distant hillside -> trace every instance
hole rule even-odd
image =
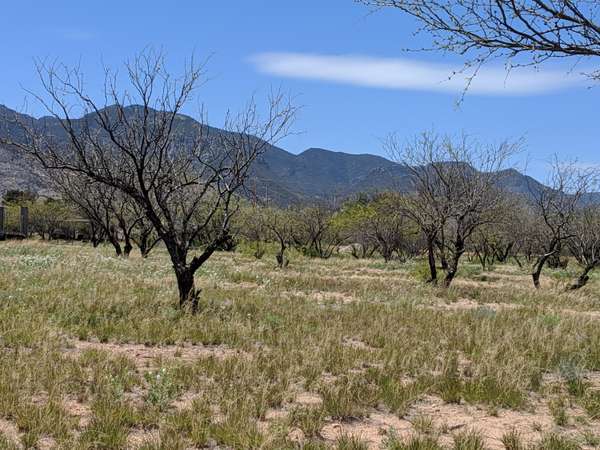
[[[339,201],[360,192],[373,192],[393,189],[403,192],[410,190],[409,176],[406,168],[382,157],[368,154],[357,155],[317,148],[311,148],[299,154],[295,155],[275,146],[270,146],[253,167],[248,188],[260,198],[281,205],[306,203]],[[14,152],[0,146],[0,194],[10,189],[30,190],[47,194],[47,187],[39,175]],[[542,189],[543,185],[532,178],[510,168],[502,179],[503,187],[512,192],[527,195],[532,191]],[[64,136],[57,120],[48,117],[37,119],[27,116],[21,117],[33,121],[43,121],[43,125],[58,137]],[[201,125],[192,118],[182,115],[178,124],[184,132],[194,133]],[[7,129],[8,124],[6,117],[14,116],[15,112],[0,105],[0,132]],[[586,200],[595,203],[600,202],[600,194],[591,194]]]

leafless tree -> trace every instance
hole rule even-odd
[[[527,65],[537,65],[550,59],[567,57],[596,58],[600,56],[600,3],[592,0],[497,0],[490,1],[472,0],[356,0],[361,3],[377,8],[390,7],[395,8],[416,18],[420,25],[419,32],[430,34],[433,48],[467,56],[467,66],[476,72],[483,63],[496,58],[504,59],[508,67]],[[594,79],[600,80],[600,69],[591,69],[588,75]]]
[[[121,245],[120,227],[124,225],[128,229],[124,217],[117,221],[117,211],[121,212],[125,209],[123,198],[116,188],[94,181],[81,174],[72,174],[64,172],[56,172],[52,179],[54,188],[66,202],[74,206],[78,213],[88,221],[94,231],[98,230],[110,243],[113,247],[117,256],[128,256],[132,248],[129,238],[124,249]]]
[[[440,147],[439,138],[432,133],[422,133],[420,136],[405,145],[396,135],[391,135],[384,144],[391,158],[406,167],[411,177],[412,191],[403,197],[399,207],[402,213],[410,218],[418,226],[422,233],[426,243],[430,275],[429,282],[437,285],[436,244],[443,252],[444,246],[444,230],[450,214],[449,205],[445,203],[441,194],[441,184],[433,172],[429,169],[423,170],[440,155]],[[442,260],[445,261],[445,256],[442,252]]]
[[[294,216],[294,226],[292,232],[292,236],[295,247],[306,255],[323,258],[329,258],[339,247],[344,242],[346,238],[334,225],[332,219],[334,211],[324,206],[318,206],[306,207],[296,212]]]
[[[600,265],[600,208],[597,206],[588,206],[579,209],[576,216],[571,225],[571,236],[566,243],[571,254],[583,269],[576,281],[570,285],[570,289],[574,290],[585,286],[589,279],[590,272]]]
[[[496,237],[491,230],[492,227],[482,227],[473,234],[471,242],[470,248],[479,261],[484,271],[495,263],[495,257],[492,244]]]
[[[153,225],[148,219],[138,203],[129,198],[128,199],[128,221],[133,221],[133,227],[130,234],[130,238],[135,244],[139,248],[142,258],[147,258],[152,250],[161,242],[161,238],[156,232]]]
[[[148,49],[124,64],[128,88],[121,88],[119,78],[114,71],[106,70],[103,96],[97,101],[87,90],[80,70],[51,65],[40,65],[38,69],[44,92],[36,97],[46,108],[52,119],[31,123],[20,123],[26,138],[9,142],[36,161],[51,175],[56,172],[80,174],[101,185],[110,187],[129,197],[139,205],[169,253],[178,283],[180,306],[190,303],[193,311],[197,310],[199,291],[194,286],[194,274],[229,237],[230,222],[237,209],[237,194],[243,187],[252,163],[268,146],[287,135],[297,109],[279,92],[271,96],[265,114],[261,115],[253,100],[239,115],[228,114],[223,131],[217,131],[199,123],[181,113],[194,97],[196,88],[203,77],[202,66],[190,61],[180,77],[170,74],[163,54]],[[220,229],[198,254],[190,258],[189,252],[210,223],[212,227],[218,217]]]
[[[412,253],[410,244],[409,219],[403,212],[401,207],[403,200],[402,196],[396,193],[378,194],[372,201],[371,204],[373,214],[368,215],[363,225],[367,234],[377,250],[385,260],[387,262],[394,258],[405,258],[407,254]]]
[[[534,232],[538,241],[539,254],[534,262],[531,275],[535,287],[540,288],[540,278],[543,268],[551,257],[560,257],[563,245],[573,236],[572,227],[584,196],[595,185],[595,173],[590,170],[582,170],[574,163],[563,163],[555,158],[552,164],[547,184],[539,188],[532,188],[533,207],[538,221],[538,226]]]
[[[506,197],[502,206],[497,210],[498,221],[479,228],[474,234],[470,246],[471,250],[478,259],[484,270],[495,263],[505,263],[512,257],[520,266],[519,252],[523,249],[526,236],[528,230],[526,226],[527,218],[531,215],[530,207],[522,196],[514,193],[502,192]]]
[[[293,240],[294,220],[293,216],[289,210],[276,208],[272,207],[265,211],[265,225],[279,245],[279,248],[276,254],[276,260],[279,267],[284,268],[288,266],[289,261],[286,255],[286,251],[292,244]]]
[[[394,135],[387,140],[386,146],[392,158],[404,166],[411,175],[414,192],[405,206],[405,210],[415,221],[427,239],[428,255],[432,281],[436,280],[434,243],[443,235],[442,247],[448,258],[448,266],[445,272],[444,286],[449,287],[457,272],[460,258],[465,252],[468,241],[476,230],[484,226],[498,221],[498,213],[503,204],[505,196],[500,194],[500,185],[506,164],[519,148],[519,143],[503,142],[498,145],[482,145],[463,135],[458,138],[440,137],[432,133],[423,133],[412,142],[404,144]]]

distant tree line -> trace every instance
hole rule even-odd
[[[482,146],[463,136],[457,139],[424,133],[411,142],[402,144],[394,136],[387,142],[390,153],[410,170],[413,191],[409,193],[385,192],[370,195],[360,194],[336,209],[325,206],[308,206],[304,208],[279,209],[256,206],[248,207],[241,216],[240,235],[255,247],[254,256],[263,257],[265,242],[279,243],[277,262],[280,267],[287,265],[286,250],[292,248],[309,257],[329,258],[344,249],[356,258],[381,257],[386,261],[424,257],[427,262],[429,274],[427,283],[438,284],[442,272],[441,285],[449,288],[459,269],[464,254],[485,268],[512,260],[521,267],[529,266],[533,285],[539,289],[542,269],[566,267],[570,257],[581,266],[581,274],[569,288],[578,289],[587,283],[591,271],[600,265],[600,204],[592,203],[591,196],[598,188],[598,175],[594,170],[578,168],[576,164],[555,160],[551,166],[547,185],[536,184],[522,194],[516,194],[503,188],[504,179],[509,173],[505,168],[518,148],[518,143],[504,142],[497,146]]]
[[[572,258],[581,268],[581,273],[569,288],[578,289],[586,284],[592,271],[600,265],[600,204],[590,202],[590,197],[598,188],[598,173],[554,159],[546,185],[535,184],[527,193],[517,194],[502,188],[510,157],[518,150],[518,143],[505,142],[493,147],[481,145],[464,136],[453,138],[425,132],[410,142],[401,142],[393,135],[386,144],[391,155],[409,169],[413,189],[411,193],[387,192],[357,194],[337,208],[323,204],[287,208],[264,205],[249,194],[235,196],[236,210],[225,230],[225,238],[213,250],[233,250],[241,240],[251,247],[253,256],[260,259],[267,253],[267,247],[275,247],[275,262],[280,269],[288,266],[290,249],[307,257],[328,258],[346,253],[357,259],[381,257],[386,262],[422,258],[427,261],[429,283],[449,287],[459,270],[460,262],[465,254],[486,269],[496,264],[512,261],[522,267],[529,266],[533,285],[538,289],[544,267],[564,268]],[[62,199],[39,198],[31,192],[9,191],[2,198],[6,207],[29,206],[31,222],[30,231],[43,239],[85,239],[95,247],[104,242],[113,246],[117,256],[127,257],[136,246],[145,258],[162,240],[137,203],[116,189],[99,183],[84,183],[76,177],[55,176],[55,182]],[[216,235],[223,233],[220,210],[214,219],[203,224],[203,228],[189,244],[191,249],[203,249],[214,244]],[[18,227],[18,214],[12,214],[13,227]]]

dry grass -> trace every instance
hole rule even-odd
[[[403,449],[562,449],[591,448],[600,445],[600,287],[595,279],[581,292],[562,292],[570,273],[550,271],[540,292],[534,291],[526,274],[515,266],[499,266],[489,273],[467,263],[452,289],[445,291],[421,284],[422,262],[399,263],[343,258],[312,260],[295,255],[288,270],[278,270],[270,255],[258,261],[241,253],[216,255],[197,277],[203,292],[202,311],[195,316],[177,310],[174,282],[166,255],[159,250],[149,260],[112,258],[109,249],[94,250],[84,246],[0,242],[0,448],[112,448],[181,449],[214,447],[244,449],[328,448],[351,449],[374,448]]]

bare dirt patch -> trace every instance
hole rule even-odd
[[[132,449],[136,449],[141,447],[146,444],[151,443],[157,443],[160,441],[159,436],[159,431],[155,429],[154,430],[140,429],[133,429],[129,434],[127,438],[127,448]]]
[[[216,288],[224,290],[254,290],[260,288],[260,285],[254,282],[248,282],[243,281],[239,282],[222,282],[214,283]]]
[[[557,312],[580,317],[583,317],[596,320],[600,319],[600,311],[581,311],[570,309],[558,309]]]
[[[73,345],[65,350],[66,354],[76,357],[89,350],[95,350],[104,351],[114,355],[124,356],[131,359],[135,364],[137,368],[153,368],[155,360],[162,359],[169,359],[184,362],[192,362],[198,359],[211,357],[220,358],[224,358],[247,354],[239,350],[237,350],[222,346],[183,345],[155,346],[147,346],[140,344],[130,344],[104,343],[88,341],[75,341],[70,343]]]
[[[348,337],[343,339],[342,343],[343,345],[358,349],[371,351],[375,351],[377,349],[373,347],[372,347],[361,340],[357,338],[353,337]]]
[[[79,402],[78,400],[69,398],[63,401],[63,406],[66,412],[72,416],[78,419],[78,424],[80,428],[85,428],[91,421],[92,417],[92,413],[89,405],[84,403]]]
[[[355,302],[356,298],[353,296],[342,292],[330,291],[318,291],[310,294],[309,297],[314,300],[321,303],[330,302],[338,302],[344,304]]]
[[[39,450],[48,450],[55,449],[57,445],[57,443],[55,439],[46,435],[38,440],[36,448]]]
[[[332,442],[345,435],[359,438],[367,443],[370,449],[378,449],[384,441],[387,435],[392,432],[397,436],[403,438],[408,438],[413,430],[412,424],[408,421],[388,413],[376,412],[371,414],[365,419],[346,422],[333,422],[324,426],[320,434],[326,440]]]
[[[501,450],[505,448],[502,442],[503,435],[514,430],[520,434],[524,443],[531,444],[539,441],[543,433],[558,431],[549,408],[544,402],[537,402],[531,411],[520,411],[501,409],[492,414],[485,408],[464,404],[446,404],[440,398],[433,396],[425,396],[411,408],[404,418],[383,412],[374,412],[364,419],[347,421],[334,421],[325,425],[321,431],[321,435],[326,441],[334,442],[342,436],[352,436],[363,440],[370,449],[379,449],[391,432],[398,438],[405,440],[418,433],[414,425],[418,418],[427,418],[432,423],[432,432],[439,435],[440,443],[446,446],[452,446],[453,435],[461,432],[470,431],[478,432],[483,437],[487,450]],[[562,433],[576,435],[582,431],[577,427],[572,426],[560,429]],[[600,429],[600,423],[594,422],[588,429],[596,434]],[[569,413],[574,417],[579,414],[575,407]]]
[[[480,303],[467,298],[461,298],[454,302],[450,303],[439,303],[432,305],[427,305],[426,307],[439,310],[460,311],[476,310],[482,308],[487,308],[496,312],[504,310],[511,310],[525,307],[514,303],[497,303],[493,302],[487,303]]]
[[[317,406],[321,404],[323,400],[318,394],[304,391],[297,394],[294,402],[300,405],[307,406]]]
[[[2,418],[0,418],[0,434],[13,443],[19,447],[17,448],[22,448],[17,444],[20,442],[21,434],[18,429],[17,425],[12,422]]]
[[[459,404],[447,404],[437,397],[427,396],[415,405],[409,413],[409,417],[423,416],[430,417],[437,429],[447,430],[448,434],[455,432],[472,430],[480,432],[485,441],[488,449],[503,449],[504,446],[501,441],[503,435],[512,430],[517,430],[521,435],[524,441],[530,443],[539,439],[541,432],[552,430],[554,423],[549,408],[543,404],[536,405],[534,412],[507,410],[499,410],[496,415],[490,415],[489,411],[483,408],[471,405]]]
[[[197,393],[189,392],[185,392],[172,402],[171,401],[171,406],[177,410],[180,411],[188,409],[192,407],[194,401],[201,396]]]

